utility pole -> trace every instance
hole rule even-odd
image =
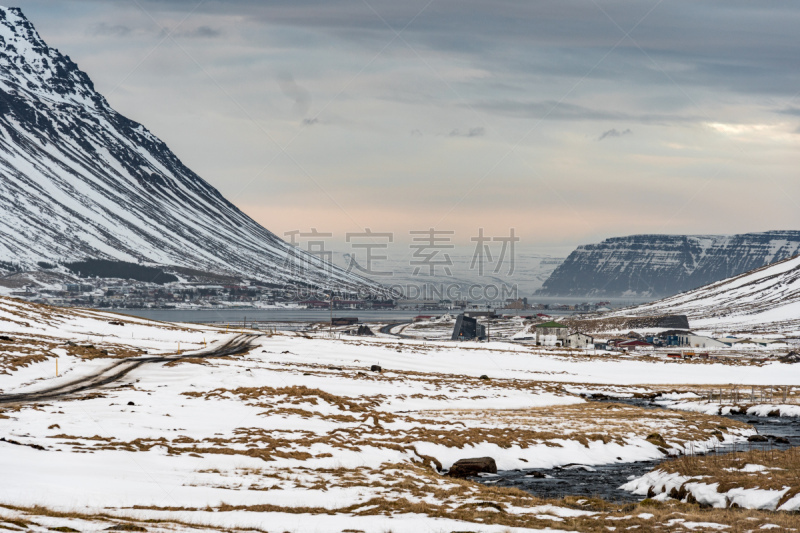
[[[332,325],[333,295],[333,291],[331,290],[329,298],[330,321],[329,324],[329,333],[332,339]]]
[[[490,304],[486,306],[488,311],[487,318],[487,337],[486,339],[487,343],[490,342],[490,334],[491,314],[491,306]]]

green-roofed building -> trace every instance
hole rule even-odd
[[[539,328],[567,328],[568,330],[568,326],[562,324],[555,321],[549,321],[537,325],[534,327]]]
[[[554,321],[549,321],[535,326],[536,340],[536,345],[547,346],[565,346],[569,331],[568,326]]]

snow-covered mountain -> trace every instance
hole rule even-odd
[[[654,298],[668,296],[689,290],[755,269],[800,253],[800,231],[771,231],[726,236],[640,235],[607,239],[600,243],[580,246],[554,271],[537,294],[553,296],[559,295],[605,297],[634,296]]]
[[[800,255],[731,278],[649,304],[621,310],[603,316],[651,316],[671,314],[686,314],[693,329],[727,332],[744,331],[748,332],[796,334],[800,333]]]
[[[232,274],[278,284],[285,283],[354,289],[366,287],[380,289],[375,283],[336,267],[322,268],[317,259],[295,249],[248,217],[190,169],[159,139],[144,127],[117,113],[95,89],[91,80],[69,57],[48,46],[18,8],[0,8],[0,260],[34,269],[37,262],[72,262],[88,258],[185,267],[210,272]],[[286,261],[291,254],[297,254],[297,260]]]

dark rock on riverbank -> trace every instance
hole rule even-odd
[[[482,457],[480,458],[471,458],[458,460],[449,470],[448,475],[451,477],[463,478],[476,476],[480,473],[497,473],[497,468],[495,460],[490,457]]]

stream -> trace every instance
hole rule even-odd
[[[618,488],[634,477],[639,477],[654,469],[657,465],[670,458],[666,457],[658,460],[598,465],[584,465],[574,464],[548,469],[533,469],[500,471],[495,475],[484,475],[474,480],[486,485],[514,487],[544,498],[561,498],[567,496],[577,496],[598,497],[611,502],[637,502],[644,498]],[[788,443],[781,443],[771,439],[766,442],[742,442],[720,446],[714,453],[726,453],[756,449],[786,449],[793,446],[800,446],[800,418],[792,417],[759,417],[737,414],[724,417],[753,425],[759,435],[778,437],[783,437]],[[634,405],[646,408],[664,409],[659,405],[648,400],[622,398],[607,401]]]

